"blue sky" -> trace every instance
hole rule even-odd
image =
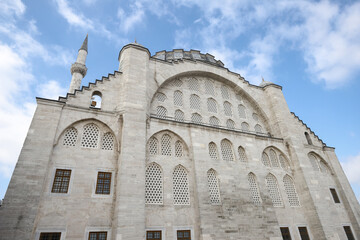
[[[204,53],[208,52],[224,62],[227,68],[240,74],[253,84],[259,84],[262,76],[267,80],[283,86],[283,91],[291,111],[295,112],[325,143],[336,148],[336,152],[359,200],[360,198],[360,113],[358,105],[360,101],[360,2],[347,0],[337,1],[286,1],[222,0],[134,0],[130,1],[94,0],[39,0],[35,1],[9,0],[1,0],[0,5],[0,72],[2,88],[0,115],[0,198],[3,198],[36,106],[35,96],[57,99],[59,95],[64,96],[68,89],[71,77],[70,72],[71,63],[75,61],[77,52],[87,33],[89,34],[89,52],[87,60],[88,73],[83,82],[84,86],[118,69],[118,54],[122,46],[135,40],[148,48],[153,55],[158,51],[177,48],[190,49],[197,49]]]

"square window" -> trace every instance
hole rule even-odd
[[[355,240],[355,238],[350,227],[351,226],[343,226],[345,232],[348,240]]]
[[[89,240],[106,240],[107,238],[107,232],[89,232]]]
[[[306,227],[298,227],[301,238],[301,240],[310,240],[310,238]]]
[[[283,240],[291,240],[291,237],[290,232],[288,227],[280,227],[280,229],[282,236]]]
[[[39,240],[60,240],[61,236],[61,233],[59,232],[51,232],[47,233],[41,233],[40,236]]]
[[[330,188],[330,191],[331,193],[335,203],[340,203],[340,200],[335,189],[334,188]]]
[[[146,240],[161,240],[162,238],[162,232],[160,231],[147,231],[146,236]]]
[[[69,182],[70,182],[71,170],[63,169],[56,169],[56,171],[52,188],[52,193],[66,193],[68,192]]]
[[[110,194],[111,178],[111,174],[113,173],[107,172],[98,172],[97,182],[96,189],[96,194]]]
[[[191,231],[189,230],[178,230],[177,233],[177,239],[180,240],[191,240]]]

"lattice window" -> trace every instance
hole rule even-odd
[[[219,126],[220,122],[219,119],[213,116],[211,118],[210,116],[209,122],[210,124],[215,126]]]
[[[163,180],[162,171],[159,165],[155,164],[156,163],[151,163],[151,164],[147,166],[145,174],[145,203],[148,204],[162,204],[163,202]]]
[[[214,142],[210,142],[208,148],[209,146],[209,154],[211,159],[214,160],[218,160],[218,152],[216,144]]]
[[[319,171],[319,167],[317,158],[312,154],[310,154],[309,157],[309,159],[314,170],[315,171]]]
[[[240,104],[239,106],[238,104],[238,109],[239,117],[242,118],[246,118],[246,110],[245,106]]]
[[[255,126],[255,132],[258,133],[263,133],[263,131],[261,125],[257,124]]]
[[[270,161],[268,155],[264,152],[263,151],[262,158],[262,162],[264,166],[270,167]]]
[[[193,113],[191,117],[191,121],[195,123],[202,123],[202,116],[200,114],[194,113]]]
[[[71,170],[65,169],[56,169],[56,171],[52,188],[52,193],[67,193],[68,191],[70,180],[71,174]]]
[[[208,112],[218,113],[217,112],[217,105],[216,100],[215,100],[212,98],[208,98],[207,100],[207,104]]]
[[[240,94],[236,94],[235,96],[237,100],[237,101],[241,102],[242,100],[242,98]]]
[[[199,91],[200,91],[200,87],[199,82],[196,78],[190,78],[188,81],[188,86],[190,90]]]
[[[180,121],[183,122],[184,120],[184,113],[180,110],[176,110],[175,112],[175,116],[174,117],[176,121]]]
[[[190,108],[192,109],[196,109],[200,110],[200,97],[198,95],[192,94],[190,97]]]
[[[157,93],[156,97],[159,102],[165,102],[165,101],[167,98],[165,94],[161,93]]]
[[[219,182],[216,172],[212,169],[211,169],[207,172],[208,184],[209,189],[210,203],[213,204],[220,204],[220,197]]]
[[[209,95],[215,96],[214,86],[213,82],[209,81],[211,80],[206,80],[205,83],[205,90],[206,94],[211,94]]]
[[[174,171],[173,174],[173,189],[174,205],[189,205],[190,203],[188,174],[185,168],[181,166],[177,166]]]
[[[246,152],[245,154],[245,149],[241,146],[238,147],[238,151],[239,157],[241,162],[245,162],[247,161]]]
[[[233,120],[229,119],[228,119],[226,123],[226,126],[231,129],[234,129],[235,127],[235,122]]]
[[[229,91],[227,87],[223,85],[221,87],[221,93],[223,98],[225,99],[229,99],[230,97]]]
[[[157,155],[158,153],[158,141],[155,137],[151,137],[149,141],[149,153],[152,155]]]
[[[232,145],[230,141],[225,139],[224,138],[221,142],[221,148],[222,156],[225,161],[234,161],[234,156],[232,148]]]
[[[224,111],[226,116],[232,116],[232,107],[230,103],[228,102],[224,102],[223,107],[224,105]]]
[[[177,106],[183,106],[183,93],[180,91],[175,91],[174,94],[174,105]]]
[[[259,119],[258,115],[255,113],[252,114],[253,119],[257,122]]]
[[[180,79],[174,79],[176,80],[172,81],[172,85],[176,87],[180,87],[184,84],[183,83]]]
[[[268,174],[266,178],[266,184],[271,197],[272,201],[274,207],[279,207],[283,206],[283,204],[279,190],[278,184],[275,176],[271,174]]]
[[[111,179],[112,173],[110,172],[98,172],[97,182],[96,189],[95,193],[98,194],[110,194],[111,184]]]
[[[241,125],[241,129],[244,131],[249,131],[249,124],[245,122],[242,122]]]
[[[104,134],[102,141],[102,147],[100,147],[104,150],[113,150],[114,148],[114,137],[112,133],[108,132]]]
[[[296,191],[294,183],[291,177],[287,175],[285,175],[283,179],[284,184],[285,188],[285,191],[287,195],[289,202],[290,206],[300,206],[300,204],[297,192]]]
[[[275,152],[273,149],[270,149],[269,154],[270,152],[270,159],[272,167],[279,167],[279,164],[276,153]]]
[[[90,148],[96,148],[98,147],[99,129],[95,124],[91,123],[84,126],[84,130],[81,142],[81,146],[83,147]]]
[[[164,134],[161,138],[161,154],[167,156],[171,156],[171,138],[168,134]]]
[[[261,205],[261,199],[258,184],[256,178],[256,177],[253,173],[249,173],[248,176],[248,180],[250,188],[250,191],[253,203],[256,205]]]
[[[76,144],[78,133],[78,132],[75,128],[71,127],[72,128],[68,128],[65,133],[64,138],[63,145],[66,146],[75,146]]]
[[[324,161],[322,160],[320,160],[320,165],[319,163],[321,172],[328,174],[330,171],[328,167]]]
[[[289,170],[290,167],[288,162],[286,158],[281,154],[280,153],[279,159],[281,167],[286,170]]]
[[[175,156],[178,157],[182,157],[183,155],[183,145],[181,141],[179,139],[177,142],[176,140],[175,147]]]
[[[158,106],[156,109],[156,113],[158,117],[165,118],[166,118],[167,114],[167,112],[166,108],[162,107],[163,106]]]

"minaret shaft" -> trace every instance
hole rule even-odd
[[[75,63],[73,63],[71,67],[71,71],[72,77],[69,90],[69,93],[74,93],[76,89],[80,89],[82,80],[85,76],[87,72],[87,68],[85,64],[86,62],[87,53],[87,49],[88,35],[87,35],[80,49],[79,49],[77,58]]]

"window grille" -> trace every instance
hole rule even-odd
[[[240,146],[238,147],[238,151],[239,157],[241,162],[245,162],[247,161],[245,150],[242,146]]]
[[[188,81],[188,86],[190,90],[196,91],[200,91],[199,81],[195,78],[190,78]]]
[[[207,99],[207,104],[208,112],[210,112],[217,113],[217,105],[216,100],[212,99],[214,98],[211,98]]]
[[[232,146],[231,142],[229,140],[223,139],[221,142],[221,148],[222,156],[225,161],[234,161],[234,157],[233,153]]]
[[[233,120],[229,119],[228,119],[226,123],[227,128],[234,129],[235,127],[235,122]]]
[[[238,104],[238,109],[239,117],[242,118],[246,118],[246,110],[245,106],[240,104],[239,106]]]
[[[309,159],[313,168],[314,171],[319,171],[319,167],[317,158],[312,154],[310,154],[309,157]]]
[[[262,158],[262,162],[264,166],[269,167],[270,167],[270,161],[268,155],[264,152],[263,151]]]
[[[151,164],[147,166],[145,174],[145,203],[148,204],[162,204],[163,202],[163,180],[162,171],[159,165],[155,164],[156,163],[151,163]]]
[[[38,239],[43,240],[60,240],[61,238],[61,232],[45,232],[47,233],[41,233],[40,236],[40,238]]]
[[[107,232],[89,232],[89,240],[106,240],[107,238]]]
[[[161,240],[162,238],[162,231],[147,231],[146,234],[146,240]]]
[[[177,240],[191,240],[191,231],[189,230],[177,230]]]
[[[184,113],[180,110],[176,110],[175,112],[175,116],[174,117],[176,121],[180,121],[183,122],[184,120]]]
[[[230,103],[228,102],[224,102],[224,106],[223,104],[224,108],[224,111],[226,116],[232,116],[232,107]]]
[[[108,132],[104,134],[102,141],[102,149],[105,150],[113,150],[114,146],[114,137],[112,133]]]
[[[84,126],[84,130],[82,138],[81,145],[82,147],[91,148],[96,148],[98,147],[99,129],[96,125],[91,123]]]
[[[255,113],[253,113],[252,116],[255,122],[256,120],[256,123],[259,119],[258,115]]]
[[[152,155],[157,155],[158,153],[158,141],[155,137],[151,137],[149,141],[149,153]]]
[[[189,205],[190,203],[189,190],[189,185],[188,176],[187,172],[184,167],[180,166],[177,166],[174,171],[173,174],[173,189],[174,205]]]
[[[167,156],[171,156],[171,138],[168,134],[164,134],[161,139],[161,154]]]
[[[209,81],[211,80],[206,80],[205,83],[205,90],[206,94],[211,94],[209,95],[215,96],[215,94],[213,82]]]
[[[270,152],[270,159],[272,167],[279,167],[279,164],[276,153],[275,152],[273,149],[270,149],[269,154]]]
[[[282,236],[283,240],[292,240],[289,229],[288,227],[280,227],[280,229]]]
[[[175,91],[174,94],[174,105],[177,106],[183,106],[183,93],[180,91]]]
[[[301,237],[301,240],[310,240],[310,238],[306,227],[298,227],[299,233]]]
[[[355,240],[355,238],[353,234],[350,226],[343,226],[344,230],[348,240]]]
[[[198,95],[192,94],[190,97],[190,108],[192,109],[196,109],[200,110],[200,97]]]
[[[281,167],[285,170],[289,170],[290,167],[286,158],[281,154],[280,153],[279,159]]]
[[[219,126],[220,123],[218,118],[217,118],[213,116],[211,118],[210,116],[209,123],[214,126]]]
[[[319,163],[321,172],[328,174],[330,171],[328,167],[324,161],[322,160],[320,160],[320,165]]]
[[[200,114],[194,113],[193,113],[191,117],[191,121],[195,123],[202,123],[202,116]]]
[[[97,182],[96,189],[96,194],[110,194],[111,182],[111,177],[112,173],[110,172],[98,172]]]
[[[167,98],[165,94],[161,93],[157,93],[157,95],[156,96],[158,101],[161,102],[165,102],[165,101]]]
[[[209,154],[211,159],[214,160],[218,160],[218,152],[217,147],[215,143],[211,142],[208,147],[209,147]]]
[[[173,86],[177,87],[181,87],[183,83],[180,79],[176,79],[172,82]]]
[[[182,157],[183,155],[183,145],[181,141],[179,139],[177,142],[176,140],[175,147],[175,157]]]
[[[75,128],[71,127],[72,128],[68,128],[65,133],[64,138],[63,145],[66,146],[75,146],[76,144],[78,133],[78,132]]]
[[[253,173],[249,173],[248,176],[248,180],[250,188],[250,191],[253,203],[255,204],[253,205],[261,205],[261,199],[259,191],[258,183],[257,182],[256,177]]]
[[[263,131],[261,125],[257,124],[255,126],[255,132],[258,133],[263,133]]]
[[[71,174],[71,170],[61,169],[56,169],[56,171],[52,188],[52,193],[67,193],[70,181]]]
[[[241,125],[241,129],[244,131],[249,131],[249,124],[245,122],[242,122]]]
[[[216,172],[212,169],[211,169],[207,172],[208,184],[209,189],[210,203],[213,204],[220,204],[220,194],[219,185],[219,181],[217,177]]]
[[[229,99],[230,97],[229,91],[227,87],[223,85],[221,87],[221,93],[223,98],[225,99]]]
[[[237,101],[241,102],[242,100],[242,98],[240,94],[236,94],[236,97]]]
[[[281,198],[277,181],[275,176],[271,174],[268,174],[266,178],[266,184],[271,197],[272,201],[274,207],[279,207],[283,206],[283,203]]]
[[[156,113],[158,117],[165,118],[166,118],[167,114],[167,112],[166,108],[162,107],[163,106],[158,106],[156,109]]]
[[[290,206],[300,206],[300,204],[297,192],[293,181],[291,177],[287,175],[285,175],[283,179],[284,185],[285,187],[285,191],[287,195],[289,202]]]

